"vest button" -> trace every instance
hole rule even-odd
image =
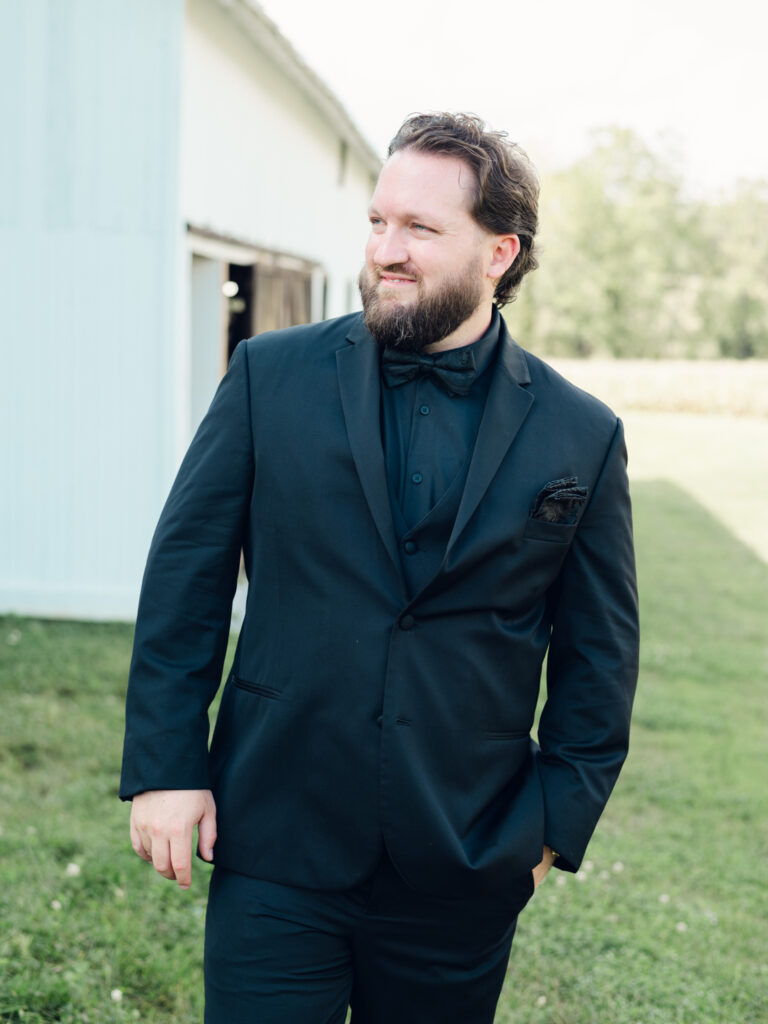
[[[410,555],[416,553],[418,549],[416,542],[410,539],[405,541],[403,546],[406,553]]]
[[[414,626],[416,621],[414,617],[409,614],[405,614],[400,620],[399,624],[401,629],[406,630],[411,630]]]
[[[377,726],[381,729],[383,724],[383,714],[382,716],[381,714],[377,716],[376,721]]]

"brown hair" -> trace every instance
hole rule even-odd
[[[515,298],[523,277],[538,266],[534,244],[537,227],[539,184],[535,169],[524,151],[509,139],[506,132],[489,130],[478,116],[465,113],[436,113],[432,114],[415,114],[406,119],[389,145],[388,156],[400,150],[411,149],[420,152],[454,156],[464,161],[474,171],[476,186],[472,214],[478,223],[494,234],[518,234],[521,250],[511,266],[498,281],[493,300],[501,307]]]

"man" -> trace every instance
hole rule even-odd
[[[498,312],[535,263],[538,183],[524,153],[470,115],[418,115],[407,120],[395,137],[372,199],[370,236],[360,283],[364,313],[265,335],[241,343],[181,467],[153,539],[142,589],[129,687],[122,797],[133,798],[131,833],[134,850],[185,889],[190,883],[190,839],[197,824],[200,856],[214,862],[206,929],[206,1021],[295,1024],[342,1023],[350,1003],[355,1024],[481,1024],[492,1022],[518,914],[552,865],[575,872],[626,755],[637,656],[637,617],[630,511],[621,425],[610,411],[514,344]],[[246,613],[209,753],[207,709],[220,682],[241,548],[249,580]],[[530,740],[544,656],[548,649],[547,694],[536,745]]]

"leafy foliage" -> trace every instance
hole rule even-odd
[[[662,357],[768,357],[768,183],[744,182],[728,197],[709,202],[687,198],[672,159],[652,152],[631,130],[612,128],[595,133],[592,151],[573,165],[544,179],[541,198],[540,269],[525,281],[517,305],[507,309],[507,318],[525,346],[552,355]]]

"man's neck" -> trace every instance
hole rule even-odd
[[[483,336],[490,326],[493,302],[489,301],[478,306],[474,313],[468,318],[452,333],[440,341],[428,346],[423,350],[427,353],[432,354],[469,345],[477,341]]]

